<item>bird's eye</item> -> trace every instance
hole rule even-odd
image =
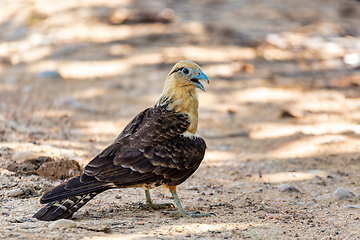
[[[189,74],[189,69],[185,68],[183,68],[182,71],[182,73],[186,75]]]

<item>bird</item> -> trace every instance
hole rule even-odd
[[[181,216],[200,217],[209,216],[215,213],[201,213],[197,211],[189,212],[185,211],[177,194],[177,186],[190,177],[199,167],[204,157],[207,146],[203,138],[196,135],[198,124],[198,111],[199,103],[197,89],[206,91],[200,80],[209,83],[209,79],[203,72],[197,63],[187,60],[182,60],[175,64],[166,78],[163,90],[157,102],[134,117],[112,143],[96,156],[86,165],[82,174],[67,181],[45,192],[40,199],[40,204],[46,204],[32,217],[45,221],[52,221],[71,218],[75,212],[97,195],[107,190],[117,188],[135,188],[140,187],[145,190],[146,203],[141,206],[145,208],[159,209],[174,205],[170,203],[153,203],[150,194],[149,190],[162,185],[168,189],[172,195],[178,211],[168,212],[173,216]]]

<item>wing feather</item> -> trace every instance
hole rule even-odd
[[[124,130],[116,139],[113,143],[91,161],[85,168],[85,174],[98,180],[106,182],[111,182],[120,187],[156,182],[160,184],[166,183],[174,185],[179,184],[188,178],[198,167],[204,156],[206,146],[204,140],[198,137],[189,138],[182,135],[189,126],[189,119],[186,114],[173,112],[166,109],[166,106],[149,108],[140,113],[126,126]]]

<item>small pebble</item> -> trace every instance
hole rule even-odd
[[[15,174],[15,173],[11,171],[10,171],[7,169],[1,169],[0,171],[0,175],[10,175],[8,176],[13,175]],[[4,184],[3,180],[2,183],[3,184]]]
[[[279,213],[279,210],[273,207],[270,207],[264,206],[263,209],[265,212],[270,213]]]
[[[0,147],[0,156],[10,156],[14,154],[14,149],[7,147]]]
[[[360,209],[360,206],[356,206],[348,205],[350,206],[346,206],[343,208],[348,209]]]
[[[39,78],[46,79],[62,78],[61,77],[61,75],[56,71],[40,71],[42,72],[38,72],[36,76]]]
[[[12,197],[16,197],[24,195],[31,195],[35,193],[35,189],[31,186],[24,186],[21,188],[19,188],[11,190],[5,193],[6,196]]]
[[[110,231],[109,226],[101,224],[94,224],[88,223],[86,224],[81,224],[76,226],[79,228],[80,228],[92,231],[98,232],[102,232],[109,233]],[[141,225],[145,225],[143,224],[138,224]]]
[[[189,185],[188,190],[198,190],[198,187],[196,186],[190,186]]]
[[[327,136],[329,137],[324,137],[324,139],[323,139],[318,143],[324,145],[326,144],[337,143],[345,141],[345,138],[342,136]]]
[[[199,197],[194,200],[197,202],[199,202],[204,200],[200,197]]]
[[[281,111],[280,116],[282,118],[296,118],[300,116],[297,116],[297,114],[292,112],[291,110],[287,110],[285,109]]]
[[[333,196],[334,198],[339,199],[339,200],[352,198],[356,196],[355,194],[347,189],[343,188],[338,188],[334,191]]]
[[[30,222],[34,222],[36,221],[32,218],[14,218],[16,219],[9,221],[13,223],[19,223]]]
[[[220,149],[223,151],[227,151],[232,149],[233,148],[229,145],[223,145],[223,147],[222,145]]]
[[[5,194],[6,196],[13,197],[17,197],[25,194],[25,191],[22,189],[12,189],[14,190],[7,191]]]
[[[245,187],[246,186],[242,183],[238,183],[234,186],[232,187],[235,189],[241,189]]]
[[[294,159],[290,158],[289,158],[285,160],[289,163],[296,163],[296,161]]]
[[[52,223],[47,227],[51,228],[75,228],[77,225],[74,221],[66,219],[61,219],[59,220],[58,220]]]
[[[280,188],[280,192],[300,192],[296,187],[289,185],[283,184],[285,185],[280,185],[279,188]]]

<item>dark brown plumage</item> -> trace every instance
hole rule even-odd
[[[197,98],[196,87],[203,89],[202,85],[198,82],[199,78],[208,81],[197,65],[189,61],[182,61],[174,66],[167,79],[163,93],[156,105],[141,112],[130,122],[112,144],[105,149],[99,154],[86,166],[82,175],[74,178],[44,193],[40,201],[43,204],[47,204],[33,216],[39,220],[50,221],[65,218],[69,218],[80,208],[99,193],[112,188],[141,187],[145,188],[147,204],[151,207],[156,206],[151,201],[148,190],[164,184],[168,187],[173,195],[180,214],[184,215],[201,216],[209,214],[186,213],[182,208],[177,196],[175,186],[181,184],[197,170],[205,154],[206,145],[203,139],[194,135],[197,128]],[[182,86],[180,90],[178,84],[182,81],[191,81],[197,83]],[[181,70],[185,68],[192,73],[187,74]]]

